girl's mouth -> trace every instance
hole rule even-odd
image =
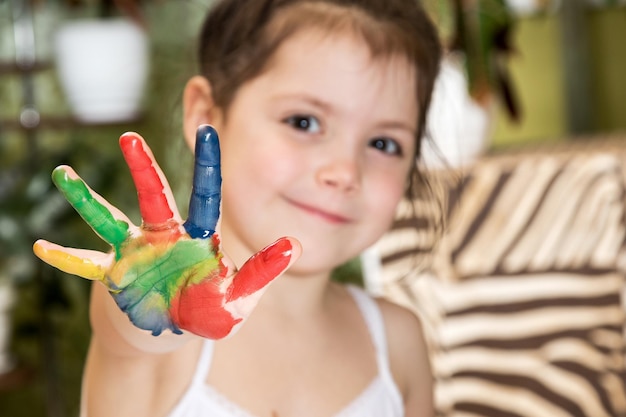
[[[351,222],[351,219],[343,215],[319,208],[315,206],[310,205],[298,202],[293,200],[287,199],[290,204],[311,215],[322,219],[329,223],[334,224],[346,224]]]

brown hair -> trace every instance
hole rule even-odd
[[[214,102],[226,112],[240,86],[263,72],[273,54],[283,41],[303,27],[316,27],[332,32],[339,30],[348,30],[361,36],[367,43],[374,58],[401,54],[416,66],[416,95],[419,108],[416,144],[416,159],[420,154],[420,146],[424,131],[434,83],[438,73],[442,50],[436,28],[418,0],[218,0],[207,16],[200,33],[199,58],[201,73],[211,82]],[[413,191],[413,181],[422,179],[416,168],[410,178],[409,192]]]

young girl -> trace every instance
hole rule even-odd
[[[408,311],[381,299],[372,299],[362,290],[329,281],[331,271],[375,242],[391,224],[397,204],[417,177],[416,162],[441,52],[434,27],[416,0],[223,0],[211,9],[200,36],[201,75],[191,78],[184,91],[184,137],[196,154],[196,171],[188,221],[183,226],[165,180],[142,139],[132,134],[123,135],[120,143],[138,188],[143,224],[139,228],[85,186],[69,167],[59,167],[52,178],[89,224],[114,247],[110,254],[68,249],[39,240],[34,251],[49,264],[104,283],[94,284],[91,305],[93,335],[84,376],[82,412],[89,417],[220,416],[296,417],[319,416],[433,416],[432,382],[425,344],[418,319]],[[221,150],[222,191],[218,233],[209,239],[218,216],[219,166],[216,132]],[[202,285],[183,287],[199,280],[184,262],[194,263],[197,256],[204,272]],[[181,280],[160,280],[176,267]]]

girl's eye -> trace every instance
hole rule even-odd
[[[300,115],[295,115],[289,117],[285,119],[285,123],[298,130],[306,131],[310,133],[319,133],[321,129],[320,124],[317,118],[312,116]]]
[[[401,147],[398,142],[392,139],[388,138],[375,138],[370,141],[369,145],[377,150],[389,155],[396,156],[402,156],[403,153]]]

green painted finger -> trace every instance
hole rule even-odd
[[[119,258],[122,244],[126,241],[130,234],[129,229],[129,224],[124,221],[116,219],[108,208],[94,198],[91,191],[83,181],[79,177],[72,179],[63,165],[55,169],[52,174],[53,181],[58,188],[68,201],[85,221],[101,238],[114,247],[117,257]]]

